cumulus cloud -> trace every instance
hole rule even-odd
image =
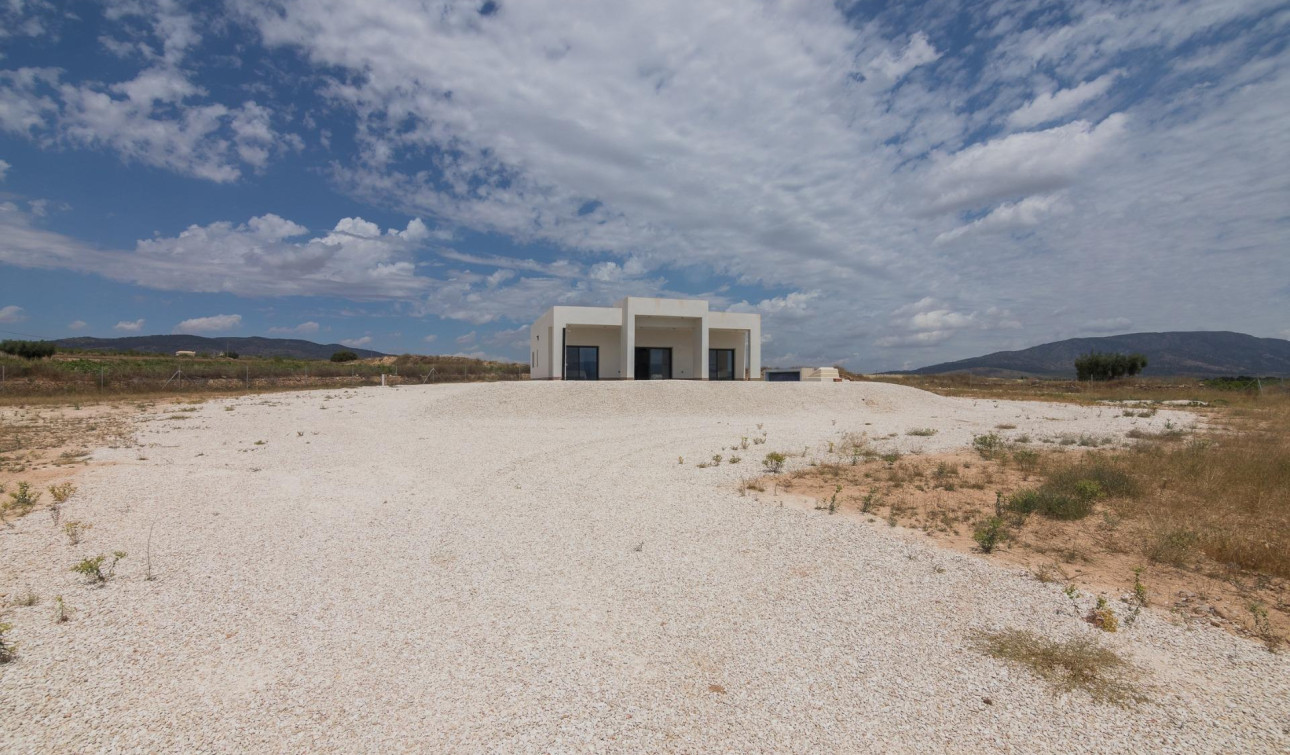
[[[21,322],[27,319],[25,314],[23,308],[15,305],[8,305],[0,308],[0,323],[16,323]]]
[[[437,334],[429,334],[423,337],[423,342],[428,344],[437,341]]]
[[[74,320],[67,325],[68,330],[76,331],[84,329],[87,325],[86,321],[80,320]]]
[[[248,296],[297,295],[339,295],[357,299],[408,298],[427,291],[434,282],[417,274],[413,252],[428,235],[425,224],[415,218],[403,229],[383,229],[361,218],[342,218],[331,230],[310,236],[303,226],[269,213],[240,224],[225,221],[191,226],[176,236],[141,240],[131,252],[104,251],[37,227],[12,204],[0,208],[0,261],[24,267],[70,269],[165,290],[231,293]]]
[[[341,345],[353,348],[360,348],[365,347],[372,343],[373,339],[369,334],[361,337],[348,339],[344,339],[340,341]]]
[[[132,333],[141,331],[145,323],[145,319],[141,318],[133,321],[120,321],[115,325],[113,326],[115,330]]]
[[[199,333],[224,332],[235,329],[241,325],[242,317],[238,314],[222,314],[184,320],[176,325],[172,332],[177,333]]]

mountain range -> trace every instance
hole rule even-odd
[[[130,351],[171,355],[182,350],[218,354],[230,351],[246,356],[267,357],[281,357],[317,360],[329,359],[336,351],[351,351],[361,358],[386,356],[381,352],[335,344],[320,344],[305,340],[256,337],[239,337],[215,338],[177,334],[106,338],[79,337],[62,339],[55,342],[59,348],[108,351]]]
[[[1103,337],[1067,339],[1016,351],[1001,351],[978,357],[937,364],[902,372],[906,374],[935,374],[962,372],[991,376],[1075,377],[1074,359],[1089,352],[1110,353],[1140,353],[1147,357],[1148,365],[1142,374],[1146,376],[1290,376],[1290,340],[1263,338],[1228,331],[1180,331],[1136,333]]]

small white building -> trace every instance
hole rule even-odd
[[[553,306],[531,326],[531,378],[536,379],[596,380],[625,379],[761,380],[761,315],[710,311],[705,300],[691,300],[627,297],[610,307]]]

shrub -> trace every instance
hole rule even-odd
[[[24,512],[30,509],[37,504],[42,495],[39,491],[33,492],[30,483],[22,481],[17,483],[17,489],[9,493],[10,499],[9,507],[20,510]]]
[[[1013,494],[1008,500],[1008,509],[1021,514],[1037,513],[1053,519],[1068,521],[1082,519],[1092,512],[1092,499],[1086,499],[1058,492],[1045,485],[1037,489],[1025,489]]]
[[[1099,596],[1096,605],[1085,618],[1087,622],[1107,632],[1116,632],[1118,628],[1118,622],[1117,618],[1104,597]]]
[[[977,542],[983,553],[989,554],[999,545],[1006,541],[1009,537],[1004,520],[998,516],[993,516],[978,524],[973,534],[973,539]]]
[[[63,623],[68,621],[70,617],[70,612],[62,596],[61,595],[54,597],[53,616],[56,623]]]
[[[973,448],[984,458],[989,459],[993,459],[1006,449],[1006,441],[996,433],[992,432],[984,435],[977,435],[973,437]]]
[[[1077,358],[1074,363],[1078,380],[1083,381],[1097,380],[1102,381],[1117,379],[1127,376],[1134,376],[1141,372],[1148,364],[1146,357],[1140,354],[1099,353],[1091,352],[1086,355]]]
[[[75,545],[79,544],[85,532],[92,528],[92,524],[75,521],[69,521],[62,526],[70,545]]]
[[[907,431],[906,435],[910,436],[925,437],[929,437],[934,436],[938,431],[934,428],[915,428]]]
[[[763,463],[765,469],[769,472],[776,474],[780,473],[783,469],[787,457],[783,453],[777,452],[768,452],[764,458]]]
[[[354,352],[346,350],[334,352],[330,357],[330,361],[338,363],[350,362],[358,359],[358,356]]]
[[[81,574],[92,584],[101,585],[109,581],[113,576],[117,563],[128,555],[123,551],[114,551],[112,560],[105,571],[102,566],[107,557],[101,554],[93,558],[86,558],[71,569],[75,572]]]
[[[66,482],[61,484],[49,486],[48,490],[57,504],[63,504],[76,492],[76,488],[71,482]]]

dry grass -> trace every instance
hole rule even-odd
[[[1176,553],[1187,543],[1213,561],[1279,577],[1290,577],[1290,396],[1266,397],[1260,405],[1233,409],[1223,417],[1227,427],[1201,437],[1139,445],[1133,452],[1117,455],[1116,465],[1141,484],[1142,493],[1116,502],[1116,510],[1151,523],[1154,549]]]
[[[944,546],[964,551],[980,551],[971,534],[982,524],[999,515],[1008,528],[990,557],[1031,569],[1048,562],[1070,565],[1072,578],[1114,596],[1131,590],[1133,569],[1143,567],[1164,608],[1189,621],[1212,623],[1252,636],[1290,635],[1290,391],[1265,388],[1264,393],[1217,390],[1197,387],[1209,406],[1188,408],[1204,416],[1206,431],[1139,433],[1129,446],[1025,445],[1003,442],[986,458],[970,452],[885,459],[861,437],[847,436],[810,466],[776,478],[762,486],[817,505],[842,484],[841,511],[922,531]],[[1100,387],[1142,401],[1188,399],[1173,386],[1145,385]],[[998,381],[998,388],[976,377],[973,387],[1012,398],[1034,399],[1023,381]],[[1045,382],[1035,391],[1042,394],[1055,390]]]
[[[993,657],[1024,666],[1053,685],[1059,691],[1084,690],[1096,701],[1121,704],[1143,701],[1145,697],[1134,683],[1137,672],[1132,666],[1113,651],[1100,645],[1093,638],[1081,637],[1061,642],[1048,639],[1027,630],[1013,630],[988,633],[979,631],[970,638],[972,645],[980,651]]]

